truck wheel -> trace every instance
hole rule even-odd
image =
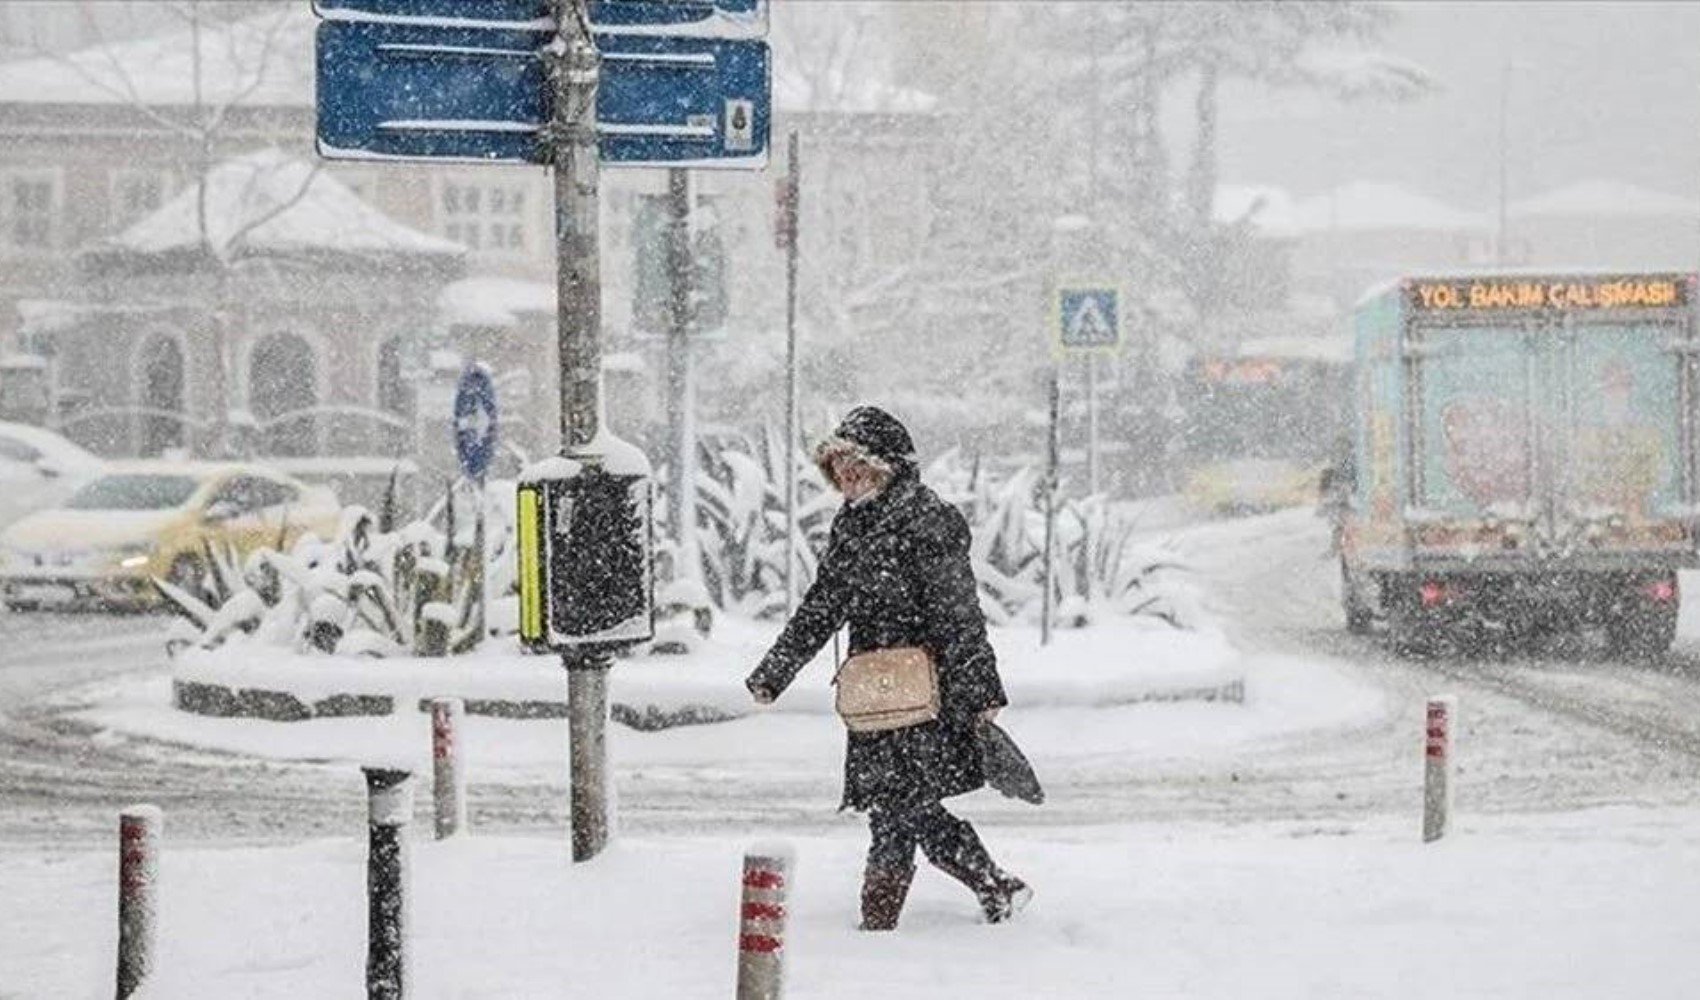
[[[1342,604],[1347,633],[1355,635],[1364,635],[1369,633],[1374,617],[1373,611],[1364,601],[1345,564],[1343,559],[1340,564]]]

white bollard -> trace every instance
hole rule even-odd
[[[122,810],[120,816],[120,848],[116,998],[125,1000],[143,986],[154,969],[157,938],[159,856],[164,814],[153,805],[135,805]]]
[[[434,826],[436,839],[443,840],[460,833],[467,825],[466,780],[460,757],[460,731],[464,713],[464,702],[458,698],[438,698],[431,701],[431,719],[434,774]]]
[[[739,954],[736,1000],[780,1000],[783,990],[784,940],[787,913],[786,904],[793,854],[789,847],[782,845],[766,845],[751,848],[744,856],[740,916]]]
[[[1424,842],[1432,842],[1441,838],[1447,832],[1452,803],[1453,769],[1454,765],[1453,736],[1456,713],[1456,698],[1451,695],[1428,699],[1426,712],[1425,761],[1423,836]]]

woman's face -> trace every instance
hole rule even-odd
[[[841,455],[833,458],[830,466],[832,482],[848,502],[856,502],[875,492],[884,484],[885,476],[883,471],[848,455]]]

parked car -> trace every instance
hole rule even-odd
[[[103,470],[105,461],[52,431],[34,425],[0,421],[0,527],[10,524],[29,513],[61,502]]]
[[[10,609],[91,601],[105,606],[150,607],[160,600],[151,580],[158,576],[193,591],[201,589],[207,572],[206,543],[244,555],[262,546],[287,545],[306,530],[327,538],[335,533],[341,508],[335,494],[259,464],[139,461],[114,463],[58,506],[28,515],[0,533],[0,597]]]

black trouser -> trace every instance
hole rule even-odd
[[[967,821],[950,814],[937,800],[893,809],[876,806],[868,812],[871,838],[867,861],[869,867],[903,871],[913,868],[916,846],[920,848],[931,863],[958,878],[971,877],[977,882],[990,878],[997,869],[973,827]]]

